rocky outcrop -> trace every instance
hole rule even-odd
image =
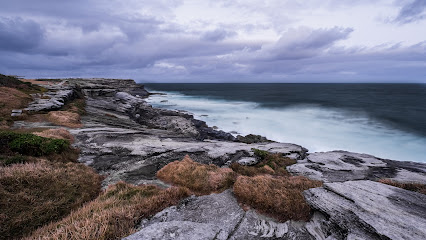
[[[322,222],[322,229],[328,229],[329,233],[324,236],[336,239],[426,239],[426,195],[367,180],[361,181],[348,181],[340,183],[326,183],[323,187],[312,189],[305,191],[305,197],[309,204],[316,210],[327,216],[326,220]]]
[[[231,190],[207,196],[189,198],[177,206],[166,209],[151,218],[142,220],[139,231],[125,239],[390,239],[426,239],[426,200],[424,195],[382,184],[374,181],[383,178],[390,178],[396,181],[426,183],[426,164],[382,159],[370,155],[340,151],[313,153],[308,154],[306,149],[296,144],[271,142],[264,138],[254,135],[236,138],[230,134],[208,127],[205,122],[195,119],[188,113],[153,108],[143,100],[150,94],[142,87],[131,80],[82,79],[69,79],[61,85],[51,90],[52,94],[49,99],[63,99],[56,105],[61,107],[68,97],[62,98],[68,90],[84,93],[86,100],[86,115],[82,117],[83,128],[70,130],[76,139],[75,145],[81,149],[80,161],[89,165],[105,176],[104,186],[120,181],[124,181],[135,184],[151,183],[163,186],[168,186],[156,178],[156,172],[170,162],[183,159],[186,154],[196,162],[226,166],[234,162],[244,165],[252,165],[258,161],[253,152],[254,148],[284,155],[297,160],[297,163],[287,168],[289,172],[325,182],[324,187],[307,190],[304,195],[313,210],[312,219],[307,222],[299,222],[289,221],[282,223],[261,215],[252,210],[244,211],[237,202]],[[55,109],[42,101],[31,105],[35,111],[47,111]],[[20,126],[34,127],[33,123],[15,122]]]
[[[48,90],[48,92],[40,94],[32,94],[33,100],[28,107],[23,110],[31,113],[38,112],[45,112],[57,110],[61,109],[65,104],[67,102],[73,99],[76,95],[75,90],[71,88],[60,90],[53,88]]]
[[[344,151],[333,151],[329,152],[310,153],[303,161],[299,161],[287,169],[293,174],[306,176],[312,179],[327,182],[340,182],[354,180],[377,180],[383,178],[389,178],[397,181],[426,183],[426,164],[420,163],[395,161],[382,159],[366,154],[353,153]]]

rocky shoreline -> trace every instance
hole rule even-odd
[[[99,173],[106,176],[103,182],[104,187],[120,181],[136,184],[156,184],[162,186],[168,186],[155,177],[156,172],[168,163],[182,159],[186,155],[197,162],[225,167],[235,162],[242,164],[253,164],[257,161],[254,155],[253,148],[280,154],[297,160],[297,163],[287,168],[293,175],[300,175],[325,182],[323,187],[308,190],[303,193],[313,212],[313,216],[309,222],[301,222],[289,221],[282,223],[261,215],[252,210],[244,211],[237,202],[231,190],[216,194],[189,198],[177,206],[168,208],[152,217],[141,222],[139,231],[125,239],[393,239],[426,239],[426,195],[397,188],[376,181],[384,178],[402,182],[413,182],[426,184],[426,164],[382,159],[370,155],[340,151],[309,153],[307,149],[295,144],[271,142],[259,137],[236,138],[229,133],[215,130],[187,113],[153,108],[143,100],[150,95],[143,87],[132,80],[84,79],[69,79],[49,90],[49,99],[36,98],[25,111],[41,112],[59,108],[80,93],[86,97],[86,115],[82,117],[83,127],[69,130],[76,138],[75,146],[81,150],[79,161],[91,166]],[[29,123],[17,121],[14,127],[22,127]]]

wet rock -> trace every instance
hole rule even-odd
[[[326,183],[323,187],[308,190],[304,192],[304,196],[312,208],[328,216],[327,220],[323,222],[324,228],[328,228],[329,233],[324,236],[339,239],[347,239],[357,237],[360,239],[426,239],[426,195],[401,189],[376,182],[365,180],[360,181],[349,181],[341,183]]]

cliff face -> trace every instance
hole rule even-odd
[[[157,171],[170,162],[181,159],[188,154],[194,161],[225,166],[235,162],[250,164],[256,162],[252,148],[284,155],[299,161],[288,169],[291,173],[326,182],[324,187],[307,190],[303,195],[314,210],[313,218],[308,222],[298,222],[290,221],[279,223],[251,210],[246,212],[238,205],[231,190],[222,193],[199,197],[191,197],[178,206],[167,208],[153,217],[142,221],[140,225],[140,231],[125,239],[257,239],[261,238],[304,239],[426,239],[426,195],[405,190],[376,182],[379,178],[387,178],[405,182],[426,183],[426,164],[387,160],[368,155],[341,151],[308,154],[307,149],[295,144],[264,141],[248,144],[234,138],[231,134],[209,128],[206,124],[185,113],[153,108],[143,100],[150,94],[141,86],[130,80],[75,79],[66,81],[57,89],[53,89],[49,101],[59,105],[77,93],[84,93],[86,100],[86,115],[82,117],[83,128],[70,130],[76,138],[75,145],[81,149],[80,161],[92,167],[105,176],[104,186],[120,181],[138,184],[152,183],[167,186],[155,177]],[[36,100],[29,106],[36,111],[48,111],[51,104]]]

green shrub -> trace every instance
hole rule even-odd
[[[0,150],[16,152],[24,155],[35,156],[39,156],[48,155],[52,153],[60,153],[69,148],[69,143],[67,140],[59,139],[54,139],[41,137],[33,134],[27,133],[19,133],[7,131],[8,132],[0,132]]]
[[[255,156],[259,157],[262,161],[263,160],[267,157],[269,153],[267,151],[261,150],[254,148],[250,149],[254,152]]]

